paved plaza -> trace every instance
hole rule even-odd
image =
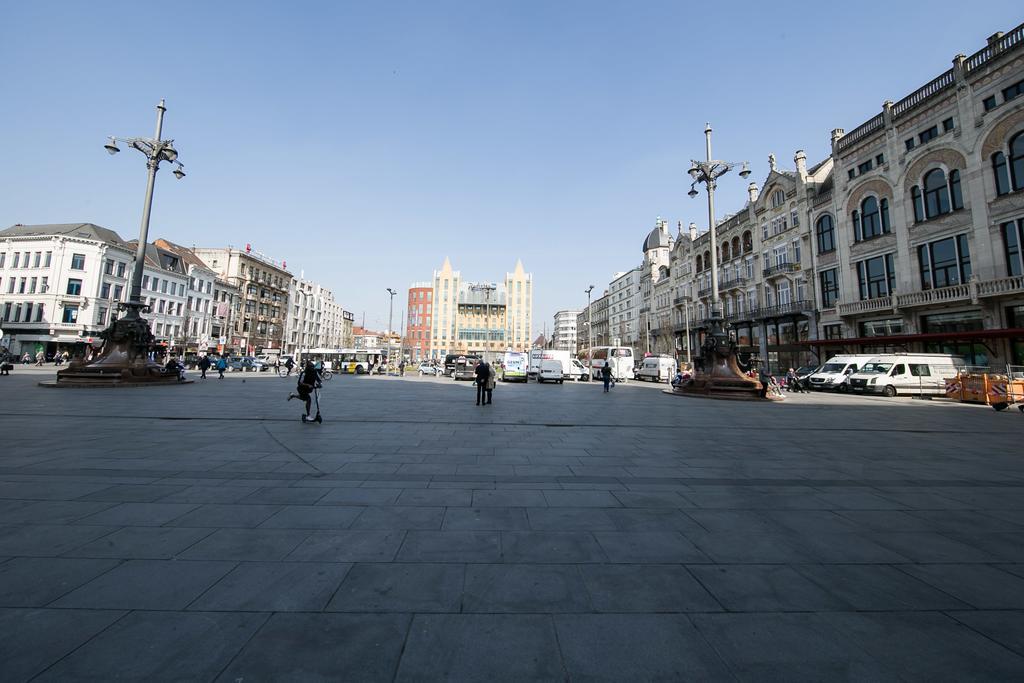
[[[49,389],[36,386],[53,372],[20,368],[0,383],[0,680],[456,681],[611,680],[1022,680],[1024,670],[1024,415],[946,402],[799,394],[780,404],[722,402],[667,396],[656,385],[622,384],[605,396],[596,384],[497,386],[492,407],[476,407],[470,384],[430,378],[336,377],[323,389],[323,425],[301,425],[298,403],[283,401],[295,380],[237,374],[184,386],[119,390]]]

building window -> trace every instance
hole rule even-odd
[[[940,169],[934,169],[925,174],[923,181],[924,195],[924,214],[926,220],[951,212],[949,190],[944,172]]]
[[[865,337],[882,337],[902,334],[904,331],[904,322],[902,318],[893,318],[881,320],[865,321],[860,324],[860,336]]]
[[[857,170],[857,174],[862,174],[870,171],[873,167],[873,160],[870,159],[858,165]]]
[[[993,110],[997,106],[997,102],[996,97],[994,95],[986,97],[982,102],[983,107],[986,112]]]
[[[935,138],[939,135],[937,126],[931,126],[931,127],[919,133],[918,138],[921,144],[923,144]]]
[[[117,277],[124,277],[126,270],[126,264],[123,262],[118,262],[117,267]]]
[[[1004,223],[1001,227],[1002,231],[1007,265],[1008,276],[1018,276],[1024,274],[1024,260],[1022,260],[1022,243],[1024,243],[1024,219]]]
[[[62,323],[69,324],[77,323],[79,308],[77,305],[65,305],[63,309],[62,319]]]
[[[41,264],[41,260],[42,252],[35,252],[33,259],[33,268],[39,268]]]
[[[967,282],[971,275],[970,253],[966,234],[918,246],[918,254],[922,288],[926,289],[945,287]]]
[[[122,285],[114,285],[114,299],[120,301],[122,297],[123,287]]]
[[[839,294],[838,269],[831,269],[819,272],[819,277],[823,308],[833,308],[836,304]]]
[[[19,267],[20,259],[20,252],[14,252],[12,262],[12,268],[16,269]]]
[[[959,210],[964,208],[960,179],[960,175],[958,169],[952,169],[949,174],[950,199],[953,210]]]
[[[783,205],[785,201],[785,190],[778,189],[772,192],[771,203],[773,209]]]
[[[1013,190],[1019,190],[1024,189],[1024,132],[1018,134],[1011,139],[1009,145],[1009,157],[1010,177],[1011,185]]]
[[[859,213],[855,210],[852,215],[854,230],[855,241],[861,241],[877,237],[890,232],[888,208],[888,201],[885,197],[880,200],[873,196],[868,196],[861,204]]]
[[[875,158],[875,162],[876,166],[881,166],[885,163],[885,158],[883,153],[879,153]]]
[[[1024,93],[1024,80],[1022,80],[1002,91],[1004,102],[1014,99],[1023,93]]]
[[[861,300],[880,298],[890,295],[894,291],[895,277],[894,259],[892,253],[858,262],[857,267],[860,295]]]
[[[830,214],[825,214],[819,218],[816,224],[816,233],[818,253],[820,254],[834,251],[836,247],[835,242],[835,235],[834,222]]]
[[[44,255],[44,262],[43,267],[47,268],[51,266],[52,252],[47,250]]]
[[[38,303],[36,310],[36,314],[34,322],[43,322],[44,307],[44,303]]]
[[[842,324],[830,324],[823,326],[823,338],[829,340],[838,339],[842,339]]]
[[[108,283],[103,283],[101,287],[101,291],[100,298],[105,300],[110,298],[110,291],[111,285]]]
[[[106,259],[104,266],[104,273],[107,275],[113,275],[114,269],[114,259]]]
[[[911,151],[916,145],[916,140],[912,137],[905,140],[905,147],[907,152]]]
[[[78,253],[72,255],[72,259],[70,268],[74,270],[84,270],[85,258],[84,254],[76,254]]]
[[[1010,192],[1010,185],[1008,171],[1008,167],[1005,155],[1000,150],[992,155],[991,159],[997,195],[1003,195]]]
[[[81,293],[82,280],[78,279],[68,279],[66,294],[71,295],[79,296]]]

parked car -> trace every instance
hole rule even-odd
[[[850,388],[849,383],[849,377],[860,369],[867,362],[876,357],[876,355],[868,354],[851,354],[849,355],[837,355],[832,357],[808,378],[810,388],[818,390],[837,390],[842,393],[848,392]]]
[[[881,393],[888,397],[892,397],[898,394],[915,395],[945,395],[945,380],[951,378],[955,378],[965,365],[963,357],[948,354],[932,353],[913,354],[909,353],[881,354],[862,366],[860,370],[850,376],[849,383],[851,390],[858,393]]]
[[[428,362],[422,362],[418,364],[417,373],[421,376],[429,375],[434,376],[441,374],[441,369],[434,365]]]
[[[251,371],[258,372],[266,369],[264,363],[255,358],[250,356],[244,357],[236,357],[229,359],[228,364],[229,369],[233,371]]]
[[[459,355],[456,360],[453,376],[454,380],[474,380],[476,367],[481,361],[480,356],[472,355]]]

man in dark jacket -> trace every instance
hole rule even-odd
[[[490,369],[485,360],[481,359],[478,363],[474,372],[477,389],[476,400],[476,405],[482,405],[482,400],[486,403],[486,386],[490,373]]]
[[[206,374],[207,370],[211,367],[211,361],[208,355],[205,355],[200,358],[198,365],[201,371],[201,379],[206,379]]]

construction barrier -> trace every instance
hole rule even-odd
[[[959,374],[956,378],[948,378],[945,385],[947,398],[963,402],[978,403],[989,405],[996,403],[1012,403],[1024,400],[1024,379],[1018,378],[1017,372],[1009,376],[1005,374],[979,373]]]

